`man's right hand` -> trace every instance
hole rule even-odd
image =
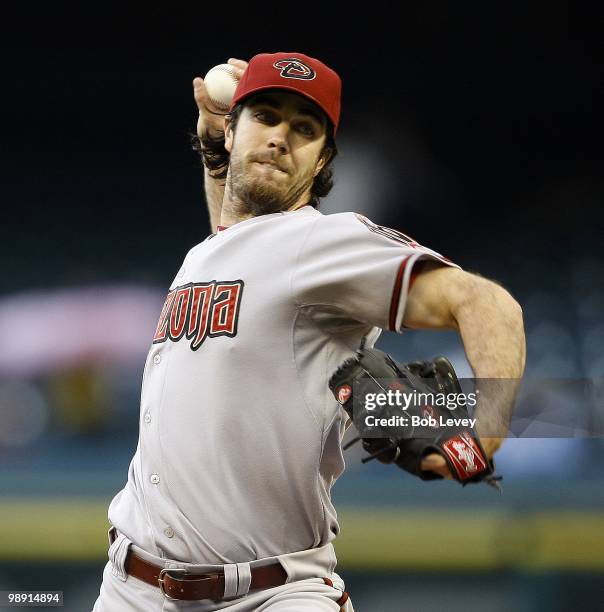
[[[225,111],[215,106],[210,99],[207,93],[204,81],[201,77],[197,77],[193,80],[194,96],[199,112],[199,116],[197,124],[197,133],[199,137],[208,130],[210,137],[217,138],[224,134],[224,119]],[[235,77],[239,82],[248,64],[246,61],[234,58],[230,58],[227,63],[235,69]]]

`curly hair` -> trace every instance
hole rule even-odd
[[[201,137],[195,134],[191,135],[192,148],[200,154],[202,163],[208,170],[212,178],[219,179],[226,179],[231,154],[224,148],[225,136],[214,138],[206,131]],[[326,131],[327,137],[321,155],[326,157],[328,161],[314,179],[311,189],[311,200],[309,204],[315,208],[319,207],[320,199],[328,195],[334,184],[332,162],[338,152],[333,135],[333,126],[328,119],[326,125]],[[228,115],[230,116],[232,129],[235,130],[244,107],[243,103],[236,105]]]

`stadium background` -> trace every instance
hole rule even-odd
[[[588,378],[601,385],[604,374],[604,257],[602,253],[602,59],[599,54],[602,18],[565,3],[502,5],[427,1],[403,10],[393,4],[249,4],[245,10],[231,4],[182,8],[84,5],[74,10],[55,6],[6,10],[2,25],[1,249],[0,326],[0,589],[64,589],[66,610],[88,610],[97,595],[106,554],[107,504],[124,482],[137,437],[138,397],[144,359],[165,292],[186,251],[208,234],[198,162],[187,141],[196,119],[190,81],[229,57],[248,58],[260,51],[299,50],[330,63],[343,76],[343,111],[334,189],[323,211],[356,210],[407,233],[464,266],[503,283],[523,304],[528,338],[527,377]],[[339,565],[359,612],[417,610],[600,610],[604,605],[604,447],[601,437],[509,440],[498,457],[505,488],[501,497],[485,486],[462,489],[451,483],[418,483],[400,471],[361,465],[359,451],[348,451],[348,470],[332,491],[340,512]],[[380,346],[402,359],[448,354],[462,371],[468,367],[455,333],[409,332],[402,337],[385,333]]]

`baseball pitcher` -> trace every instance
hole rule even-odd
[[[464,271],[444,257],[395,230],[380,226],[353,212],[325,215],[319,211],[320,199],[331,191],[342,83],[336,72],[317,59],[298,52],[255,55],[250,61],[228,60],[240,81],[227,114],[211,103],[202,78],[194,79],[194,96],[199,109],[198,134],[212,234],[189,251],[167,290],[143,373],[138,447],[129,468],[127,483],[110,504],[109,559],[94,612],[153,612],[181,610],[247,612],[353,612],[352,602],[337,572],[333,543],[340,529],[329,491],[344,469],[341,441],[351,420],[344,402],[337,402],[329,378],[360,349],[371,350],[382,329],[400,332],[407,328],[455,329],[459,332],[476,377],[519,379],[524,366],[524,336],[520,307],[500,285]],[[438,445],[416,454],[418,475],[462,480]],[[511,391],[492,405],[479,405],[476,412],[484,423],[508,422],[513,399]],[[479,447],[487,464],[502,440],[484,436]],[[385,452],[395,464],[401,452],[396,443]]]

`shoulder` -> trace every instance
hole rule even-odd
[[[340,225],[345,226],[350,225],[354,227],[361,227],[365,220],[371,223],[365,216],[355,212],[344,212],[325,214],[317,210],[315,217],[319,219],[319,223],[332,226],[336,226]]]
[[[362,233],[370,232],[375,233],[381,233],[391,237],[404,237],[408,240],[412,240],[410,237],[395,229],[380,225],[376,223],[364,215],[353,211],[328,214],[323,214],[317,210],[320,224],[334,228],[338,227],[347,228]]]
[[[372,221],[360,214],[355,212],[344,212],[325,214],[316,210],[313,216],[315,223],[318,228],[324,228],[328,231],[348,231],[356,233],[365,233],[371,227],[376,225]]]
[[[318,233],[328,240],[338,242],[354,240],[358,243],[370,245],[399,246],[415,248],[421,246],[411,237],[396,229],[380,225],[376,223],[364,215],[354,212],[344,212],[325,215],[321,214],[316,227]]]
[[[206,239],[190,248],[185,256],[185,260],[191,256],[204,247],[207,243],[215,234],[210,234]]]

